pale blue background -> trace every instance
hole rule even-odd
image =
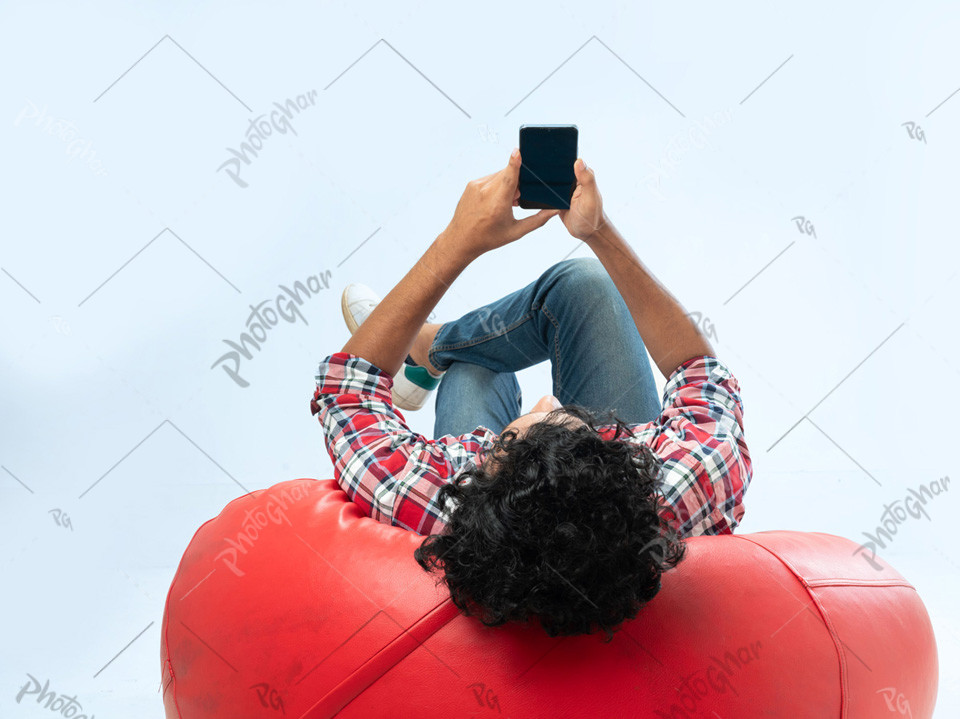
[[[159,630],[165,595],[180,557],[196,528],[242,492],[292,478],[333,476],[318,424],[308,411],[316,362],[341,348],[348,335],[340,314],[340,290],[358,280],[385,295],[448,222],[466,182],[502,168],[524,123],[576,123],[582,156],[595,168],[607,212],[655,274],[690,311],[701,311],[716,327],[714,346],[741,382],[755,475],[740,532],[785,529],[831,532],[860,541],[878,525],[884,506],[947,474],[956,479],[958,356],[957,166],[960,159],[960,10],[952,3],[654,4],[553,2],[527,4],[349,3],[4,3],[0,15],[4,147],[0,253],[0,524],[3,528],[0,716],[37,717],[47,712],[13,699],[30,672],[100,717],[161,716]],[[931,613],[941,651],[939,718],[960,713],[960,633],[955,611],[960,553],[953,537],[960,487],[928,504],[930,520],[907,520],[883,555],[915,584]],[[469,267],[435,309],[440,322],[516,289],[558,260],[590,253],[556,221]],[[279,324],[241,372],[251,385],[242,389],[212,364],[242,332],[251,305],[275,297],[279,287],[330,270],[331,286],[302,305],[303,322]],[[317,103],[292,120],[297,135],[271,136],[238,185],[217,169],[242,138],[250,119],[314,89]],[[551,390],[547,365],[521,372],[525,410]],[[90,141],[101,171],[69,153],[75,138]],[[408,415],[414,429],[429,434],[434,417],[431,407]],[[60,137],[40,113],[72,123],[73,135]],[[56,526],[52,509],[68,513],[74,529]],[[904,122],[919,123],[927,142],[909,137]],[[795,216],[809,218],[817,236],[799,231]]]

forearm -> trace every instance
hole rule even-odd
[[[445,233],[441,233],[407,274],[380,302],[343,347],[342,351],[362,357],[385,372],[394,375],[401,369],[403,362],[423,324],[447,289],[475,257],[464,253],[462,249],[454,249],[454,244]]]
[[[604,215],[604,222],[599,229],[587,242],[606,269],[625,301],[642,339],[655,363],[665,377],[669,377],[678,366],[691,357],[702,355],[716,356],[710,343],[702,334],[681,305],[670,293],[647,269],[628,243]]]

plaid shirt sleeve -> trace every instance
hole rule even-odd
[[[744,515],[743,496],[753,475],[749,451],[744,438],[743,405],[738,382],[724,363],[711,356],[698,356],[687,360],[672,373],[664,388],[662,413],[657,420],[653,448],[663,461],[664,479],[663,491],[668,517],[677,521],[682,537],[706,534],[731,534]]]
[[[336,480],[354,503],[372,518],[425,535],[441,532],[453,507],[438,507],[436,493],[491,444],[496,434],[483,426],[468,434],[431,439],[410,429],[400,411],[392,405],[393,377],[361,357],[339,351],[320,362],[310,412],[317,416],[323,428],[327,449],[334,466]]]

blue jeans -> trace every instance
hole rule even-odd
[[[662,407],[644,344],[623,299],[603,265],[595,258],[574,258],[556,263],[529,285],[440,327],[429,351],[430,363],[446,372],[437,389],[434,437],[469,433],[482,425],[498,433],[520,415],[521,392],[515,372],[549,359],[552,366],[553,392],[563,405],[578,404],[592,410],[612,410],[625,423],[646,423],[658,417]]]

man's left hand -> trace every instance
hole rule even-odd
[[[470,256],[476,257],[488,251],[510,243],[545,224],[549,219],[559,213],[560,209],[546,209],[520,220],[515,219],[512,208],[518,205],[519,194],[518,181],[522,159],[519,150],[515,149],[506,167],[496,173],[468,182],[450,223],[443,233],[454,246]]]

